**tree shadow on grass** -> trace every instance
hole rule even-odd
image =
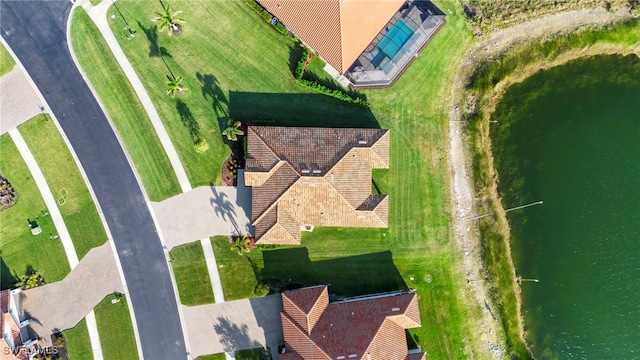
[[[352,104],[346,103],[338,99],[321,94],[301,93],[296,94],[286,93],[258,93],[229,91],[229,116],[236,120],[251,121],[253,125],[290,126],[310,126],[343,128],[347,127],[362,128],[376,128],[380,127],[370,109]]]
[[[9,289],[13,288],[18,282],[19,278],[16,274],[12,274],[9,268],[6,264],[3,258],[0,255],[0,282],[2,290]]]
[[[176,103],[176,109],[180,117],[183,124],[189,131],[190,137],[194,144],[201,139],[200,132],[200,128],[198,123],[188,106],[181,100],[177,98]]]
[[[164,47],[160,47],[158,43],[158,29],[156,25],[153,25],[147,28],[143,26],[143,24],[139,21],[137,21],[138,26],[144,33],[146,37],[149,42],[149,57],[171,57],[171,54]]]
[[[262,252],[264,268],[260,268],[255,264],[251,264],[258,282],[278,281],[284,284],[280,290],[318,284],[331,284],[331,291],[340,297],[354,296],[407,289],[407,285],[393,262],[392,255],[390,251],[317,261],[311,261],[308,254],[308,249],[304,247],[286,249],[266,250]]]
[[[197,71],[196,76],[200,83],[202,87],[201,93],[205,99],[210,99],[214,111],[219,119],[222,118],[226,118],[228,115],[227,109],[229,104],[227,99],[220,87],[218,83],[217,79],[214,75],[210,74],[203,74]]]

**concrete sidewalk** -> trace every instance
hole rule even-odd
[[[93,6],[89,3],[85,3],[83,7],[96,25],[107,43],[110,49],[127,78],[134,89],[149,118],[171,164],[183,192],[191,190],[191,186],[186,173],[175,148],[147,92],[128,59],[120,47],[108,24],[107,14],[109,7],[114,3],[111,1],[102,1],[97,6]]]
[[[47,336],[55,328],[62,330],[68,329],[73,327],[86,316],[92,312],[94,307],[108,295],[115,291],[123,293],[123,288],[117,268],[114,255],[110,244],[106,243],[101,246],[90,250],[74,270],[61,281],[23,291],[23,307],[34,321],[29,325],[37,336],[44,336],[46,341],[50,341]]]
[[[23,72],[20,66],[15,65],[13,70],[0,78],[0,134],[4,134],[37,115],[48,111]]]
[[[266,297],[247,299],[227,302],[220,304],[212,304],[192,307],[182,306],[184,317],[191,346],[189,350],[193,358],[207,354],[222,353],[232,353],[237,350],[254,348],[264,346],[271,346],[272,354],[277,353],[277,346],[283,342],[280,315],[282,308],[282,302],[280,294]]]

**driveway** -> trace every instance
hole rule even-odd
[[[270,346],[273,353],[277,353],[277,346],[283,342],[280,314],[282,310],[282,302],[280,294],[266,297],[240,300],[227,302],[220,304],[213,304],[191,307],[182,305],[190,346],[190,353],[195,358],[202,355],[226,352],[232,352],[242,349],[247,349],[265,346]]]
[[[43,112],[43,104],[20,67],[16,65],[12,71],[0,77],[0,134],[4,134],[37,115]]]
[[[251,207],[251,197],[250,188],[244,187],[244,183],[239,183],[239,187],[219,186],[207,186],[199,187],[161,202],[152,203],[153,208],[168,249],[179,245],[218,235],[246,234],[252,232],[249,216]],[[243,178],[243,174],[239,173],[239,178]]]
[[[105,297],[115,291],[123,293],[123,288],[111,245],[107,242],[101,246],[92,249],[68,275],[61,281],[24,291],[22,301],[23,307],[33,321],[30,325],[31,330],[39,337],[44,337],[46,341],[50,340],[48,336],[54,328],[62,330],[72,328],[88,314]]]
[[[158,360],[163,359],[177,360],[187,358],[183,332],[176,298],[166,257],[145,197],[122,147],[108,120],[72,59],[66,34],[72,1],[0,1],[0,33],[20,60],[42,94],[65,133],[86,174],[103,214],[115,245],[125,279],[142,355],[146,359]]]

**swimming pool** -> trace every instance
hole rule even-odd
[[[414,33],[414,29],[402,19],[398,19],[398,20],[390,30],[386,33],[384,38],[379,42],[377,47],[383,52],[391,59],[395,56],[402,47]]]

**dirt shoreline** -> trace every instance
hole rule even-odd
[[[486,272],[481,256],[480,235],[477,222],[466,220],[477,215],[477,202],[473,179],[471,158],[472,154],[465,141],[464,124],[462,119],[465,93],[464,85],[475,67],[484,60],[489,60],[508,51],[518,44],[534,41],[543,41],[554,35],[571,33],[586,28],[598,28],[631,17],[628,11],[621,10],[611,14],[603,9],[570,11],[551,15],[483,36],[469,52],[463,61],[451,90],[453,102],[451,105],[449,133],[450,185],[455,239],[462,256],[462,264],[468,285],[464,290],[463,296],[470,302],[469,306],[481,309],[479,317],[471,317],[470,326],[478,332],[473,334],[474,347],[483,358],[501,359],[507,357],[504,331],[493,309],[488,286],[485,282]],[[510,85],[521,81],[540,69],[556,66],[576,58],[598,54],[619,53],[635,53],[640,55],[640,49],[631,50],[612,47],[595,47],[585,51],[581,49],[567,52],[552,62],[531,64],[517,75],[499,84],[491,95],[489,115],[505,89]],[[521,312],[520,287],[515,281],[513,285],[517,295],[518,318],[520,323],[521,337],[524,343],[524,324]],[[495,181],[489,191],[494,200],[499,200]],[[503,224],[507,224],[505,213],[501,208],[496,215]],[[508,225],[504,229],[508,252],[510,254]],[[508,260],[515,278],[515,270],[511,256]],[[490,159],[492,179],[495,175],[491,159]]]

